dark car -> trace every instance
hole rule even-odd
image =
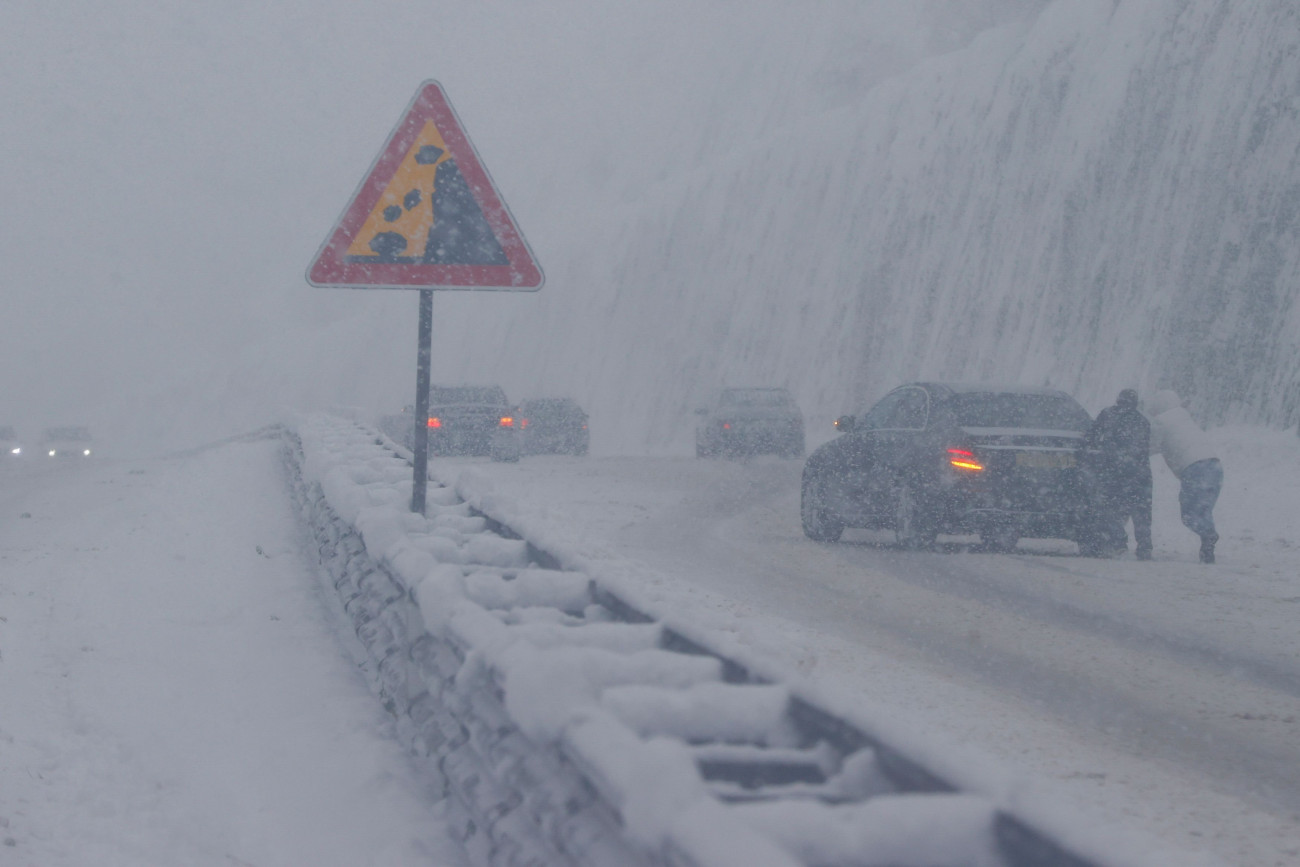
[[[521,454],[565,454],[585,456],[589,449],[588,416],[574,400],[566,398],[539,398],[523,402],[515,414],[514,423],[519,439]]]
[[[696,457],[741,456],[769,453],[792,458],[804,455],[804,422],[801,412],[792,395],[784,388],[724,388],[715,393],[707,406],[696,411],[700,417],[696,432]]]
[[[499,430],[511,416],[510,407],[504,392],[499,386],[433,386],[430,390],[429,410],[427,418],[429,453],[440,455],[490,455]]]
[[[862,416],[846,416],[835,422],[842,435],[810,454],[802,476],[801,515],[805,535],[819,541],[837,541],[845,527],[893,529],[901,546],[928,547],[940,533],[978,534],[989,550],[1011,550],[1022,537],[1064,538],[1085,544],[1094,519],[1091,496],[1080,466],[1080,448],[1092,417],[1072,396],[1055,389],[923,382],[895,388]]]

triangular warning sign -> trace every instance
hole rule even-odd
[[[543,284],[542,272],[437,82],[426,81],[418,93],[310,267],[306,278],[311,285],[368,288],[496,289],[534,291]]]

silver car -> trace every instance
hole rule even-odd
[[[768,387],[722,388],[711,397],[708,406],[695,410],[699,418],[696,433],[696,457],[706,458],[719,456],[732,457],[769,453],[788,458],[801,458],[805,450],[804,419],[798,406],[788,389]]]

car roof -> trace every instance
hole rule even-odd
[[[1068,393],[1056,388],[1004,383],[961,381],[922,381],[907,383],[903,386],[922,387],[932,391],[945,391],[950,394],[994,393],[999,394],[1019,394],[1023,395],[1065,397],[1073,399]]]

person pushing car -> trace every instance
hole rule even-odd
[[[1144,406],[1151,423],[1150,453],[1162,455],[1169,468],[1180,481],[1179,503],[1182,523],[1199,536],[1201,541],[1199,556],[1200,562],[1210,564],[1215,563],[1215,548],[1218,538],[1213,518],[1213,508],[1220,494],[1223,478],[1222,466],[1208,435],[1199,427],[1182,405],[1179,396],[1172,389],[1157,392]]]
[[[1138,392],[1133,389],[1124,389],[1119,393],[1115,405],[1102,410],[1085,435],[1084,446],[1098,456],[1097,470],[1105,532],[1116,551],[1127,550],[1126,522],[1131,518],[1136,546],[1136,555],[1139,560],[1149,560],[1152,556],[1152,477],[1150,467],[1151,425],[1138,408]]]

